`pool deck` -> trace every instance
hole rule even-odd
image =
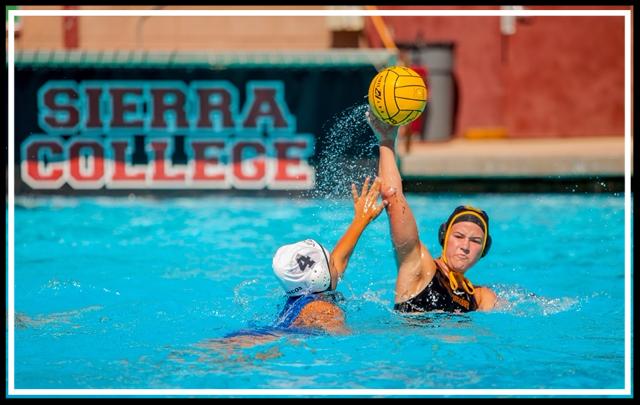
[[[576,177],[588,176],[625,177],[625,137],[591,137],[586,138],[516,139],[473,139],[455,138],[449,141],[433,142],[412,140],[410,152],[407,153],[404,140],[399,138],[397,147],[402,175],[407,178],[463,177],[468,178],[513,178]]]

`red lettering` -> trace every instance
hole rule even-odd
[[[104,174],[104,156],[102,145],[94,141],[72,141],[69,150],[69,165],[71,178],[80,181],[95,181],[101,179]],[[91,150],[92,154],[81,159],[80,150]]]
[[[211,130],[219,132],[242,127],[251,131],[266,123],[270,129],[289,132],[295,131],[295,117],[291,116],[284,100],[284,88],[280,82],[249,82],[241,119],[237,117],[237,92],[231,83],[196,81],[191,88],[176,82],[156,82],[142,79],[128,83],[107,80],[79,82],[77,92],[75,81],[52,81],[47,83],[38,94],[40,109],[39,122],[45,131],[68,133],[69,130],[87,130],[132,129],[137,130],[142,129],[163,130]],[[198,113],[187,115],[191,108]],[[193,101],[194,105],[187,103]]]
[[[118,188],[201,188],[276,189],[310,189],[313,185],[315,172],[305,159],[312,151],[310,138],[306,136],[292,139],[286,138],[270,140],[259,138],[243,138],[233,141],[206,138],[187,141],[191,152],[188,166],[179,169],[171,164],[171,139],[155,139],[148,144],[149,160],[148,165],[137,166],[132,163],[132,150],[133,136],[109,140],[104,145],[110,145],[108,161],[105,157],[105,150],[101,140],[94,138],[72,139],[66,143],[61,137],[44,138],[40,136],[33,136],[23,142],[21,149],[21,176],[23,181],[34,189],[49,189],[62,187],[66,182],[73,188],[79,189]]]
[[[37,182],[48,182],[57,181],[61,179],[64,173],[64,169],[56,167],[58,165],[51,162],[54,158],[54,155],[58,155],[62,154],[63,149],[61,144],[55,141],[38,141],[28,144],[26,156],[26,172],[29,178]],[[45,166],[44,159],[47,155],[49,162],[47,167]],[[50,153],[45,155],[47,149]]]
[[[175,126],[178,128],[188,128],[188,123],[186,117],[185,107],[186,101],[186,96],[181,90],[169,88],[167,89],[156,88],[151,90],[153,101],[153,116],[151,126],[155,128],[167,128],[168,126],[165,120],[165,113],[169,111],[175,112],[176,116],[176,121]],[[167,101],[167,96],[174,94],[175,98],[172,103]]]
[[[274,180],[279,181],[304,181],[308,180],[308,174],[303,172],[293,175],[288,175],[288,169],[293,168],[300,168],[300,158],[293,157],[289,157],[287,153],[289,149],[296,148],[304,149],[307,147],[307,143],[302,141],[294,142],[283,142],[279,141],[274,143],[276,151],[277,162],[277,166]]]
[[[78,94],[74,89],[66,88],[51,88],[46,91],[43,98],[44,105],[54,112],[54,114],[45,117],[44,120],[48,125],[54,128],[72,128],[79,124],[79,112],[76,106],[72,104],[58,104],[56,101],[57,96],[62,94],[67,96],[69,100],[78,100]],[[56,111],[67,113],[67,120],[58,119],[60,118],[55,114]]]
[[[114,141],[110,143],[114,153],[112,164],[113,165],[112,180],[117,183],[128,182],[144,182],[145,178],[145,172],[131,173],[127,173],[127,158],[126,153],[129,143],[126,141]]]
[[[206,142],[202,141],[195,141],[191,143],[195,154],[195,164],[192,179],[196,181],[205,181],[209,180],[214,181],[225,180],[225,175],[224,170],[214,173],[207,172],[207,168],[219,168],[219,156],[207,156],[207,151],[216,148],[224,151],[225,144],[221,141]]]
[[[101,117],[100,102],[100,98],[102,94],[102,88],[86,88],[85,92],[87,96],[86,106],[87,106],[86,128],[90,129],[97,128],[102,128],[103,124]]]
[[[275,98],[276,90],[272,88],[254,88],[253,101],[248,114],[243,123],[244,128],[256,128],[258,119],[262,117],[272,117],[274,128],[287,128],[288,124]]]
[[[151,147],[154,153],[153,166],[153,173],[152,177],[153,181],[162,182],[167,182],[184,181],[185,177],[185,172],[171,174],[167,173],[168,169],[167,164],[168,159],[165,159],[165,153],[169,143],[165,141],[156,141],[151,143]]]
[[[266,165],[264,160],[264,156],[266,151],[264,144],[257,141],[248,141],[244,142],[239,142],[233,146],[233,173],[236,179],[240,181],[253,181],[262,180],[265,178],[266,170]],[[252,149],[257,153],[258,157],[251,159],[244,158],[243,154],[246,150],[250,150]],[[249,173],[251,170],[253,174]]]
[[[72,141],[67,145],[69,152],[69,175],[68,182],[75,188],[91,188],[96,189],[102,187],[105,173],[104,164],[104,152],[103,147],[98,141],[77,140],[79,141]],[[81,151],[86,151],[88,150],[92,152],[88,155],[81,156]]]
[[[112,100],[112,111],[111,128],[143,128],[143,120],[139,119],[128,122],[125,121],[124,116],[126,112],[136,112],[137,103],[125,103],[124,99],[127,94],[142,95],[142,89],[138,88],[113,88],[109,90]]]
[[[233,128],[234,124],[233,117],[230,109],[231,101],[231,95],[227,89],[199,89],[197,90],[199,102],[199,115],[197,123],[197,128],[211,128],[213,125],[211,119],[211,113],[218,110],[222,116],[222,128]],[[218,99],[218,102],[212,103],[213,96]]]

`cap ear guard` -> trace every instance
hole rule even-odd
[[[438,234],[438,238],[439,242],[442,247],[444,246],[444,241],[446,232],[447,224],[449,222],[445,222],[440,225],[440,226]]]
[[[485,255],[489,252],[491,245],[492,239],[490,235],[487,235],[487,236],[484,249],[481,256],[482,257],[487,256]]]

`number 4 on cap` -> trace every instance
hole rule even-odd
[[[311,267],[316,263],[308,256],[298,256],[296,259],[297,262],[301,271],[305,271],[306,267]]]

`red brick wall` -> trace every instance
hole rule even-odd
[[[509,137],[624,136],[624,17],[548,17],[530,16],[516,23],[516,33],[510,37],[500,34],[500,17],[383,17],[398,42],[413,42],[420,31],[425,42],[455,42],[454,73],[459,85],[460,96],[456,125],[456,136],[462,136],[468,129],[505,127]],[[379,46],[375,33],[368,24],[367,33],[374,46]],[[408,7],[384,7],[384,9],[396,9]],[[625,9],[625,7],[609,7],[606,9]],[[420,7],[424,9],[436,9],[442,7]],[[581,9],[594,9],[597,7],[581,7]],[[571,7],[553,7],[557,9]]]
[[[598,135],[622,135],[624,131],[624,17],[532,17],[530,25],[519,28],[517,33],[510,38],[509,53],[509,65],[505,73],[506,101],[505,118],[508,129],[515,135],[530,136],[575,136]]]

